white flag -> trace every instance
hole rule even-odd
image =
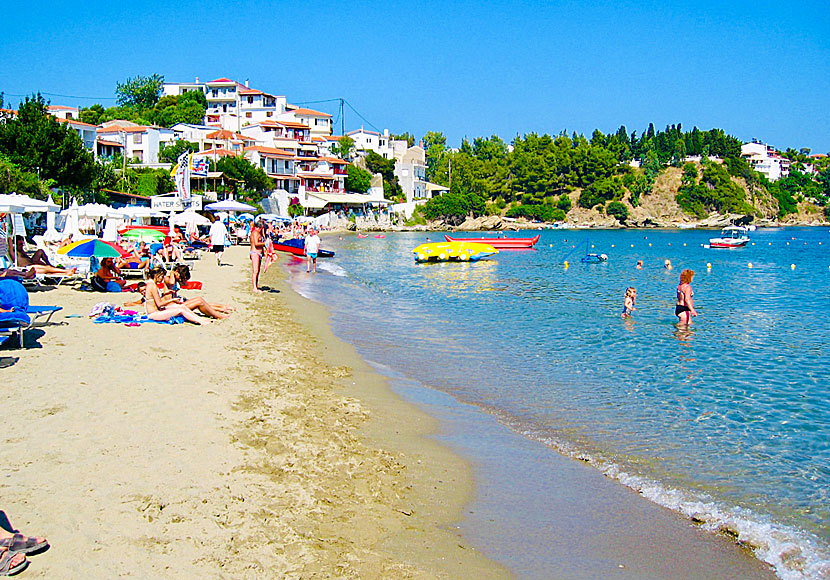
[[[175,180],[178,196],[184,201],[190,201],[190,153],[187,151],[180,155],[177,161],[177,167]]]

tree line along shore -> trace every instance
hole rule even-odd
[[[637,227],[689,224],[719,225],[721,216],[743,216],[747,222],[774,224],[824,224],[830,219],[830,157],[791,148],[775,153],[789,164],[789,173],[771,182],[742,156],[742,141],[720,129],[685,131],[679,123],[658,131],[652,123],[643,132],[629,132],[625,125],[609,135],[595,129],[591,136],[563,131],[557,135],[530,133],[506,142],[497,135],[463,140],[459,148],[449,148],[444,133],[429,131],[419,141],[426,155],[426,180],[449,189],[419,206],[405,225],[422,227],[429,223],[454,227],[477,217],[494,216],[538,222],[566,222],[578,225]],[[72,129],[49,114],[47,101],[37,93],[20,104],[18,111],[7,111],[0,100],[0,193],[19,192],[41,199],[72,196],[84,201],[107,203],[109,191],[121,191],[149,197],[175,189],[168,170],[129,166],[112,159],[96,159]],[[105,109],[98,105],[80,109],[81,120],[98,121],[111,118],[142,119],[164,126],[204,116],[204,99],[186,95],[153,99],[128,83],[118,87],[121,106]],[[349,162],[346,191],[368,190],[370,173],[382,175],[385,198],[401,202],[401,187],[394,173],[394,160],[386,160],[373,151],[356,151],[348,135],[342,137],[331,153]],[[272,178],[242,157],[227,157],[211,163],[211,171],[220,171],[229,178],[222,186],[239,199],[255,205],[276,186]],[[160,151],[164,160],[175,160],[183,144],[178,141]],[[391,136],[414,144],[417,138],[408,132]]]

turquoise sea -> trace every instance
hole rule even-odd
[[[830,233],[827,228],[766,229],[751,232],[752,244],[742,249],[720,250],[703,247],[717,233],[709,230],[545,230],[535,250],[505,251],[479,263],[415,264],[410,250],[420,243],[442,239],[440,233],[402,233],[359,239],[353,234],[324,237],[324,247],[337,251],[335,259],[320,262],[320,273],[308,276],[300,260],[289,261],[290,282],[300,293],[329,307],[335,333],[396,376],[419,383],[481,408],[507,428],[548,450],[584,460],[649,499],[693,518],[709,529],[735,533],[784,578],[811,578],[830,571],[830,320]],[[684,267],[694,270],[695,301],[699,314],[690,328],[677,328],[673,309],[678,276]],[[633,318],[621,320],[624,289],[630,285],[639,291]],[[582,264],[586,248],[610,257],[604,264]],[[674,263],[672,272],[664,268],[665,258]]]

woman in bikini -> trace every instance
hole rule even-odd
[[[179,265],[174,267],[163,279],[166,288],[161,292],[162,296],[162,303],[166,304],[171,303],[183,304],[192,310],[197,310],[206,315],[218,319],[223,319],[227,317],[229,313],[233,312],[234,308],[228,305],[223,304],[209,303],[202,297],[196,297],[186,300],[177,296],[178,290],[190,280],[190,271],[188,265]]]
[[[253,292],[258,293],[262,292],[258,285],[261,262],[265,248],[265,243],[263,237],[261,224],[257,222],[251,227],[250,238],[250,256],[252,263],[252,286]]]
[[[677,288],[677,294],[675,314],[679,319],[679,324],[683,325],[687,325],[691,324],[691,318],[697,316],[697,312],[694,307],[693,298],[694,293],[691,287],[691,283],[694,276],[694,271],[685,268],[681,273],[680,279],[680,283]]]
[[[175,316],[180,315],[190,322],[198,325],[202,324],[199,318],[192,310],[181,304],[170,304],[164,305],[157,285],[163,281],[165,272],[163,268],[157,267],[150,271],[150,281],[145,285],[144,304],[146,315],[152,320],[161,321],[166,321]]]

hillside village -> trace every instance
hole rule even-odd
[[[285,216],[298,207],[307,215],[331,214],[333,221],[371,216],[375,223],[363,221],[363,226],[394,227],[409,223],[427,227],[505,227],[512,216],[521,222],[534,219],[517,209],[528,203],[522,191],[498,196],[484,208],[470,208],[466,220],[420,215],[416,208],[439,195],[478,187],[459,180],[451,187],[455,171],[446,157],[460,150],[441,148],[445,170],[441,174],[441,159],[430,159],[432,149],[407,134],[398,139],[387,130],[380,132],[361,128],[336,135],[331,114],[289,103],[285,95],[272,94],[225,77],[201,83],[197,76],[193,82],[162,82],[159,97],[174,100],[191,93],[204,98],[204,115],[199,123],[176,122],[167,127],[116,118],[96,124],[82,122],[83,108],[48,104],[48,113],[76,132],[84,146],[98,161],[114,163],[116,171],[154,169],[169,171],[172,165],[169,155],[163,160],[165,149],[192,148],[194,160],[207,159],[212,169],[205,175],[193,177],[193,187],[208,203],[234,195],[226,185],[233,179],[218,169],[222,159],[244,159],[271,179],[269,190],[263,192],[259,203],[264,210]],[[572,186],[560,192],[556,220],[572,224],[606,227],[671,227],[695,225],[719,226],[739,218],[769,224],[825,224],[828,218],[820,200],[795,194],[797,207],[782,212],[778,200],[737,174],[729,178],[743,191],[746,203],[743,212],[715,211],[693,215],[678,204],[677,197],[684,185],[682,165],[696,167],[701,174],[705,163],[724,164],[719,155],[684,155],[655,173],[648,194],[635,194],[629,180],[604,202],[585,207],[582,187]],[[740,146],[740,158],[768,183],[788,178],[794,162],[765,143],[751,142]],[[366,169],[369,153],[391,162],[386,175],[374,174],[360,192],[347,187],[349,174],[355,167]],[[801,175],[818,181],[821,168],[827,168],[827,155],[815,154],[796,166]],[[115,189],[107,191],[110,201],[120,205],[150,204],[146,198]],[[623,170],[638,178],[644,172],[640,159],[632,159]],[[15,110],[1,109],[0,120],[15,118]],[[388,185],[393,180],[397,189],[396,199],[390,199]],[[485,223],[472,218],[491,215]],[[502,144],[505,151],[512,153],[513,145]]]

